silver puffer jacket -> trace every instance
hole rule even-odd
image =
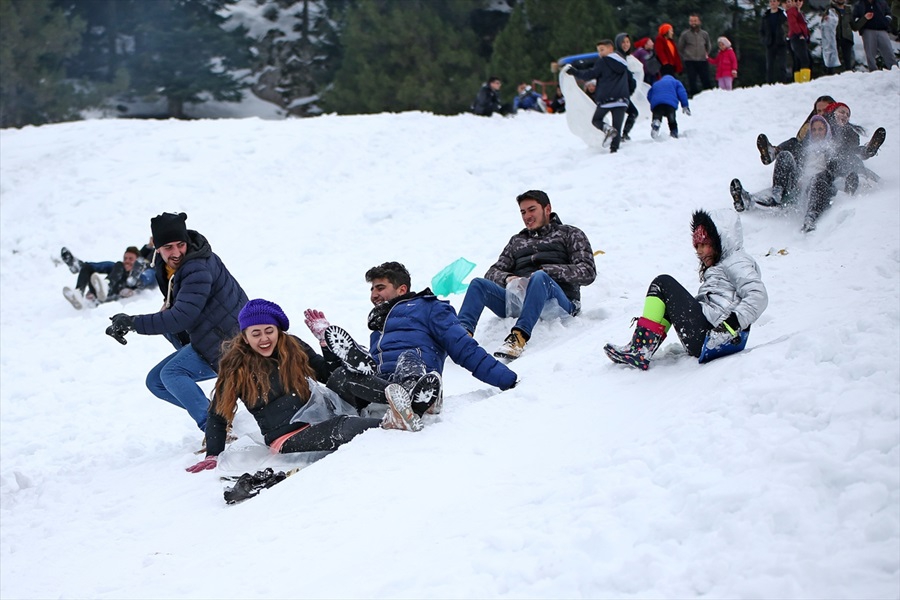
[[[767,307],[768,297],[766,288],[762,281],[759,266],[743,249],[742,229],[738,215],[732,211],[717,211],[709,215],[721,241],[721,257],[718,263],[707,269],[701,276],[701,286],[695,298],[701,303],[704,315],[713,326],[718,326],[734,312],[737,316],[742,330],[755,322]]]

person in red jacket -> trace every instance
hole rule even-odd
[[[803,5],[803,0],[785,0],[784,5],[787,15],[789,44],[793,59],[794,82],[807,82],[811,81],[810,56],[808,47],[810,35],[806,20],[800,9]]]
[[[668,23],[664,23],[659,27],[657,37],[655,41],[655,52],[661,66],[668,64],[673,66],[676,74],[681,73],[683,69],[682,62],[674,39],[675,35],[672,25]]]
[[[716,77],[719,89],[728,90],[732,90],[733,86],[733,80],[737,75],[737,71],[738,65],[736,56],[730,42],[726,37],[723,36],[718,38],[717,43],[719,51],[716,57],[708,57],[708,62],[716,66]]]

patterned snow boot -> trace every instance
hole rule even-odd
[[[390,384],[385,391],[385,395],[388,401],[388,410],[385,414],[381,423],[381,427],[385,429],[392,429],[405,430],[414,432],[419,431],[423,428],[420,418],[413,410],[411,405],[412,401],[410,394],[400,384]]]
[[[613,362],[623,364],[643,370],[647,370],[652,356],[666,337],[665,327],[661,324],[642,317],[637,320],[637,324],[630,343],[619,347],[608,344],[604,346],[604,351]]]
[[[431,372],[424,375],[417,381],[410,392],[413,411],[419,416],[426,414],[439,414],[442,408],[442,381],[440,375],[435,372]]]
[[[337,326],[332,325],[325,329],[325,338],[327,347],[337,356],[338,356],[350,371],[366,375],[374,375],[377,369],[377,365],[373,358],[360,346],[355,341],[346,331]]]

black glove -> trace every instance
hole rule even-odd
[[[731,313],[728,318],[717,326],[712,331],[716,336],[723,340],[728,338],[727,343],[736,344],[740,341],[740,337],[741,327],[737,316],[735,313]]]
[[[106,330],[106,334],[116,339],[122,345],[128,344],[125,338],[125,334],[130,331],[134,330],[134,317],[121,313],[120,313],[109,318],[113,322]]]

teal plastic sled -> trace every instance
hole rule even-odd
[[[728,343],[710,348],[707,345],[709,341],[709,334],[707,333],[699,359],[699,363],[705,363],[715,359],[733,354],[739,352],[745,348],[749,333],[748,331],[740,331],[739,336],[739,341],[736,343]]]
[[[461,257],[444,268],[436,275],[432,279],[431,284],[431,288],[434,294],[440,296],[447,296],[452,294],[465,292],[469,284],[461,283],[472,271],[476,265],[464,258]]]

